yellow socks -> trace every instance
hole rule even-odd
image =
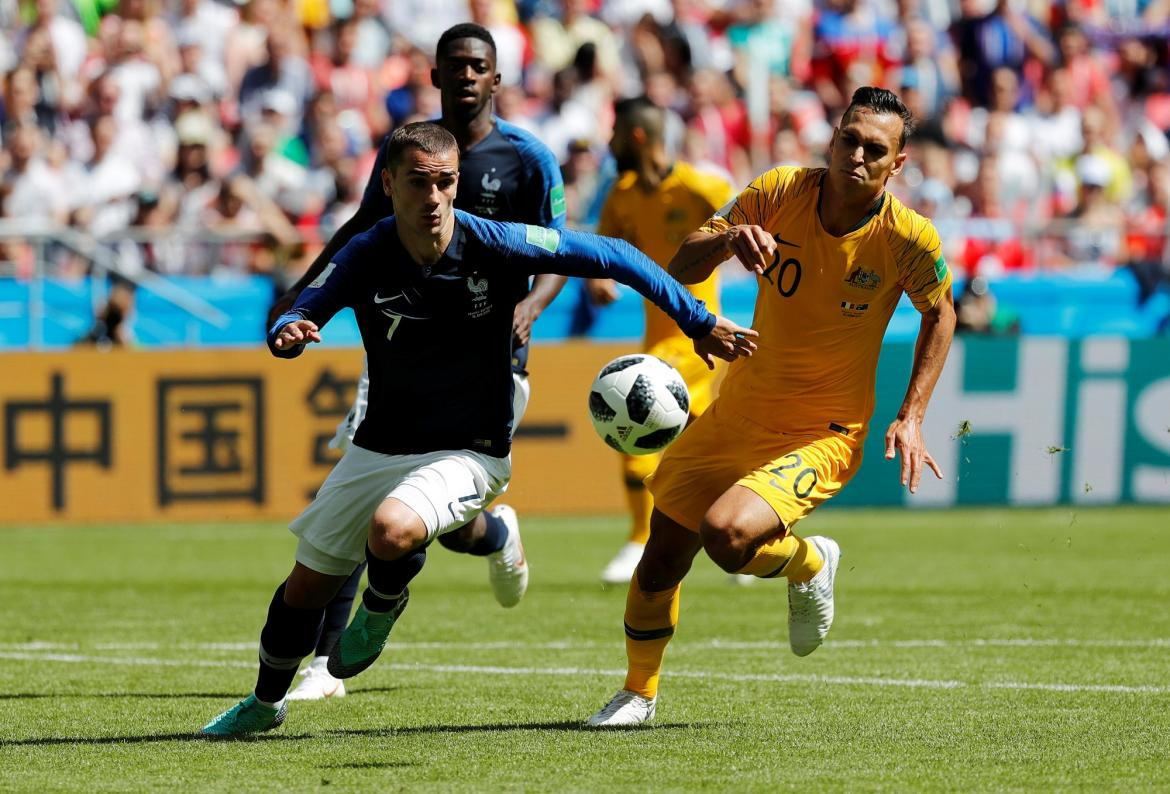
[[[629,542],[645,545],[649,536],[649,523],[653,505],[653,499],[648,489],[644,484],[644,479],[654,472],[661,457],[657,454],[641,456],[622,456],[623,475],[627,501],[631,518]]]
[[[626,647],[628,660],[628,671],[624,688],[647,698],[655,697],[666,647],[673,635],[678,618],[680,585],[667,590],[647,593],[641,590],[636,574],[630,583],[625,614]]]
[[[788,533],[782,538],[772,540],[762,545],[757,551],[755,555],[738,573],[746,573],[762,578],[773,578],[783,574],[791,583],[808,582],[824,566],[824,561],[813,545],[804,539]]]

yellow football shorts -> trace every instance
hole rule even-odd
[[[697,532],[705,513],[725,491],[738,483],[761,496],[774,510],[787,529],[839,491],[861,467],[863,439],[851,439],[829,429],[792,435],[770,430],[716,403],[685,430],[681,437],[667,449],[655,473],[647,481],[656,508],[682,526]]]
[[[708,369],[706,365],[695,353],[692,341],[688,338],[673,336],[658,341],[646,350],[647,354],[660,358],[678,370],[687,385],[690,398],[690,416],[698,416],[705,412],[716,397],[716,382],[724,367],[717,366],[715,370]]]

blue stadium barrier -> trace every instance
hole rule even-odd
[[[1097,335],[1112,335],[1135,339],[1155,336],[1170,317],[1170,296],[1163,291],[1139,306],[1139,287],[1130,270],[1121,269],[1018,275],[991,282],[999,305],[1019,316],[1022,334],[1080,338]],[[274,293],[270,279],[258,276],[170,277],[173,284],[220,309],[231,319],[224,329],[180,309],[149,290],[139,289],[131,322],[138,347],[253,346],[262,342],[266,312]],[[100,306],[108,289],[103,279],[45,280],[39,289],[45,305],[38,330],[43,347],[56,350],[74,344],[93,324],[94,306]],[[37,336],[30,327],[30,309],[36,288],[24,281],[0,278],[0,350],[27,349]],[[643,333],[642,300],[633,290],[620,286],[618,301],[598,312],[587,336],[598,340],[637,339]],[[569,334],[581,293],[569,287],[554,301],[534,328],[534,340],[548,342],[561,340]],[[727,279],[722,290],[723,312],[737,323],[750,324],[756,292],[751,279]],[[912,341],[918,332],[919,315],[905,296],[896,308],[887,332],[886,342]],[[346,310],[330,324],[324,343],[330,346],[359,346],[360,339],[352,312]]]

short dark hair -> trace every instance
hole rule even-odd
[[[915,131],[916,127],[913,115],[896,94],[886,89],[869,86],[864,86],[856,90],[852,96],[850,104],[842,115],[843,123],[855,109],[863,108],[879,114],[891,114],[899,116],[904,123],[899,142],[899,149],[904,148],[906,142]]]
[[[436,63],[444,58],[446,49],[450,43],[462,39],[473,38],[483,41],[490,47],[493,59],[497,57],[497,49],[494,39],[488,29],[475,23],[460,23],[449,28],[441,34],[436,47]]]
[[[615,117],[624,121],[632,127],[640,127],[646,131],[648,137],[657,140],[661,140],[664,134],[665,122],[664,113],[662,109],[645,96],[639,96],[621,100],[615,103]]]
[[[405,124],[397,129],[391,134],[386,150],[385,167],[392,172],[402,159],[403,154],[407,149],[416,148],[428,155],[437,155],[453,150],[458,154],[459,149],[456,139],[449,131],[434,122],[424,121]]]

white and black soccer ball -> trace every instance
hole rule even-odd
[[[643,354],[632,354],[619,357],[605,365],[594,380],[589,395],[589,409],[593,424],[600,437],[611,447],[626,454],[642,455],[660,451],[675,439],[685,427],[689,413],[690,399],[685,381],[675,368],[658,358]]]

